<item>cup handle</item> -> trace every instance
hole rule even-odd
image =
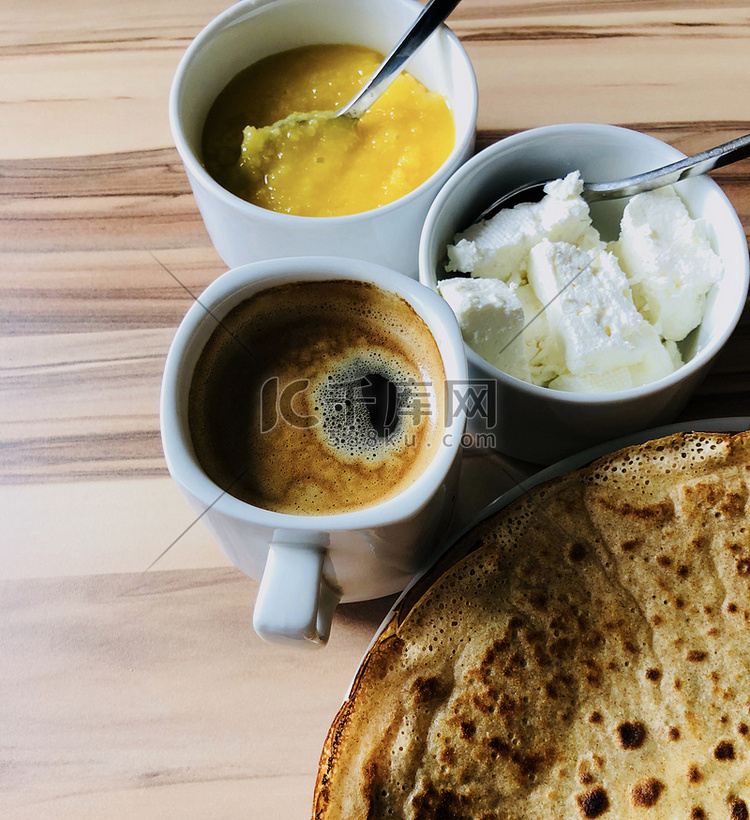
[[[328,642],[333,615],[341,596],[324,577],[323,570],[329,538],[327,533],[276,529],[272,537],[253,615],[253,626],[260,637],[269,642],[300,645],[323,646]]]

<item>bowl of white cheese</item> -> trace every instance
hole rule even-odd
[[[420,282],[440,293],[452,307],[462,328],[472,385],[461,394],[473,396],[468,428],[484,446],[536,463],[550,463],[594,444],[674,420],[735,328],[746,300],[750,275],[747,244],[742,224],[727,197],[710,177],[697,177],[629,199],[589,205],[580,197],[582,180],[597,182],[615,180],[665,165],[685,156],[675,148],[642,132],[602,124],[565,124],[532,129],[501,140],[474,156],[449,179],[430,208],[422,233],[419,256]],[[499,197],[524,183],[551,180],[541,201],[516,205],[476,224],[476,216]]]

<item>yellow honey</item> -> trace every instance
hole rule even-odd
[[[382,206],[415,189],[442,165],[455,144],[455,127],[450,109],[443,96],[429,90],[404,71],[360,119],[332,118],[331,113],[345,104],[381,63],[383,55],[367,47],[343,44],[304,46],[268,57],[239,73],[221,93],[210,110],[203,133],[203,155],[207,170],[222,186],[243,199],[270,210],[303,216],[324,217],[357,213]]]

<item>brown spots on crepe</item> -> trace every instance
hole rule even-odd
[[[584,560],[587,554],[586,546],[578,542],[572,545],[569,550],[568,557],[571,562],[578,563]]]
[[[730,802],[730,820],[750,820],[750,812],[748,811],[748,807],[745,801],[736,797],[730,797],[729,804]]]
[[[691,485],[687,486],[682,490],[687,497],[694,497],[704,505],[713,507],[718,503],[721,498],[721,491],[712,484],[706,481],[701,480]]]
[[[553,747],[548,747],[537,753],[529,754],[524,754],[517,750],[512,751],[510,755],[510,760],[515,766],[519,776],[525,779],[533,780],[541,768],[550,764],[554,758],[555,754]]]
[[[738,575],[742,577],[750,577],[750,559],[745,558],[738,561],[736,565],[736,570]]]
[[[464,810],[467,801],[465,796],[460,795],[449,789],[437,788],[433,784],[429,784],[413,796],[413,816],[415,820],[433,820],[438,817],[452,818],[452,820],[469,820],[470,816]]]
[[[692,807],[690,816],[691,820],[706,820],[706,815],[704,810],[700,807]]]
[[[656,627],[660,626],[663,622],[663,618],[660,615],[656,614],[651,617],[651,621],[652,625]]]
[[[740,735],[747,737],[750,732],[750,727],[746,723],[742,722],[737,725],[737,730]]]
[[[574,716],[573,710],[570,708],[566,708],[558,711],[556,716],[558,721],[565,722],[569,722],[573,720]]]
[[[684,495],[699,507],[714,508],[714,514],[717,518],[726,516],[735,517],[743,514],[746,501],[746,495],[744,491],[738,492],[728,488],[719,486],[706,480],[697,482],[693,486],[688,486],[683,489]]]
[[[529,596],[529,601],[534,609],[540,612],[546,611],[549,601],[548,596],[541,592],[537,591],[532,591]]]
[[[523,620],[519,616],[513,615],[508,622],[508,629],[511,631],[516,631],[520,629],[523,625]]]
[[[447,768],[452,768],[456,763],[456,757],[455,752],[450,746],[443,746],[440,751],[439,756],[440,762]]]
[[[728,550],[735,554],[742,552],[742,546],[737,543],[729,543],[725,546]]]
[[[523,669],[526,667],[527,663],[526,659],[521,652],[516,651],[508,658],[501,671],[503,676],[507,678],[519,677]]]
[[[578,778],[581,785],[587,785],[593,783],[595,779],[593,775],[589,771],[583,770],[579,772]]]
[[[599,786],[583,794],[577,795],[576,799],[581,815],[585,818],[598,818],[609,810],[610,805],[607,793],[605,789]]]
[[[728,613],[732,614],[736,614],[739,610],[739,608],[736,603],[734,603],[730,602],[729,604],[728,602],[726,609]]]
[[[630,794],[631,801],[634,806],[644,808],[651,808],[657,803],[665,787],[663,783],[655,778],[651,777],[641,781],[632,787]]]
[[[702,650],[689,650],[686,657],[688,661],[697,663],[705,661],[708,657],[708,653]]]
[[[506,758],[510,757],[511,751],[510,745],[497,736],[494,736],[487,739],[487,744],[490,750],[490,755],[491,759],[495,760],[499,758]]]
[[[556,700],[559,696],[558,690],[553,682],[546,682],[544,685],[544,691],[547,698],[551,700]]]
[[[553,657],[561,657],[574,650],[575,644],[572,639],[560,636],[561,637],[555,637],[549,641],[549,650],[552,654]]]
[[[659,682],[662,676],[661,671],[655,668],[650,668],[646,670],[645,675],[646,679],[650,681],[655,683]]]
[[[460,722],[459,729],[461,737],[466,741],[469,741],[473,739],[476,733],[476,724],[471,720],[465,720]]]
[[[617,728],[620,744],[623,749],[630,750],[635,750],[640,748],[645,741],[647,732],[645,725],[637,720],[632,722],[623,722]]]
[[[598,778],[593,772],[595,770],[602,770],[603,760],[596,755],[592,755],[591,760],[581,759],[578,764],[577,775],[579,783],[584,786],[594,784]]]
[[[435,700],[443,696],[444,692],[444,686],[438,677],[417,677],[412,686],[412,690],[415,702],[418,705],[425,704]]]
[[[703,779],[703,776],[696,764],[691,764],[688,768],[688,773],[687,778],[689,783],[694,784],[700,783]]]
[[[556,632],[564,631],[567,626],[566,619],[555,614],[549,621],[548,626],[548,630],[552,632],[558,631]]]
[[[507,716],[511,715],[516,711],[518,703],[506,693],[503,693],[496,702],[496,710],[499,714]]]
[[[585,679],[590,685],[597,687],[601,684],[601,679],[602,671],[599,665],[594,661],[590,659],[586,659],[582,661],[582,665],[586,668]]]
[[[483,658],[480,663],[480,671],[485,672],[494,665],[497,658],[506,652],[510,646],[510,639],[512,630],[511,623],[516,619],[511,619],[505,637],[501,640],[497,640],[487,649]]]
[[[670,741],[675,741],[679,740],[681,735],[679,728],[675,727],[669,727],[668,732],[668,737]]]
[[[603,719],[602,714],[597,711],[593,711],[590,715],[588,719],[590,723],[594,724],[598,724],[602,723]]]
[[[697,536],[691,540],[690,545],[694,550],[700,551],[704,550],[708,548],[708,543],[706,539],[702,536]]]
[[[737,516],[743,514],[745,506],[746,500],[744,493],[735,492],[731,491],[727,491],[722,502],[719,506],[719,510],[724,514],[731,516]]]
[[[472,696],[471,703],[477,711],[485,715],[490,715],[495,712],[497,704],[497,691],[491,687],[487,691],[477,695]]]
[[[669,556],[663,555],[659,555],[656,559],[656,563],[660,566],[664,568],[668,567],[672,564],[672,560]]]
[[[735,758],[735,753],[733,744],[730,741],[722,740],[717,745],[714,750],[714,759],[722,761],[733,761]]]
[[[644,523],[662,523],[673,517],[674,511],[673,504],[669,501],[663,501],[652,504],[635,505],[628,502],[616,503],[606,498],[596,498],[596,502],[605,509],[625,518],[629,518]]]
[[[621,550],[626,553],[633,552],[640,544],[640,542],[636,540],[629,540],[621,543]]]

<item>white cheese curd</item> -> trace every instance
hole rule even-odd
[[[530,370],[530,382],[539,385],[546,385],[565,369],[564,355],[557,336],[550,331],[547,313],[544,306],[535,293],[531,285],[527,283],[516,288],[516,294],[523,307],[525,320],[523,339],[525,354]]]
[[[655,331],[636,309],[631,297],[627,280],[615,257],[608,252],[584,251],[568,243],[544,241],[532,249],[529,259],[529,280],[538,296],[546,306],[546,312],[551,331],[557,334],[564,350],[565,365],[570,373],[589,375],[606,372],[616,368],[640,364],[646,355],[651,355],[654,344],[663,347]],[[668,363],[669,355],[664,351]]]
[[[445,270],[449,272],[456,271],[470,273],[475,277],[497,278],[507,283],[524,271],[525,260],[531,247],[544,236],[543,230],[531,207],[523,205],[501,212],[491,220],[474,225],[456,237],[455,244],[447,248],[449,262]]]
[[[646,384],[666,376],[683,363],[676,343],[702,321],[707,292],[723,274],[722,262],[712,250],[701,224],[693,219],[672,187],[633,197],[626,208],[619,239],[607,247],[592,224],[587,203],[581,198],[582,182],[577,171],[546,185],[544,198],[538,203],[519,205],[457,235],[448,250],[447,272],[471,273],[471,278],[446,279],[437,286],[455,312],[467,343],[483,358],[506,372],[537,385],[578,392],[612,392]]]
[[[525,277],[526,261],[531,248],[545,238],[555,241],[565,241],[586,246],[600,242],[598,235],[592,227],[587,204],[580,198],[581,186],[580,176],[575,172],[562,180],[555,181],[545,187],[546,196],[539,203],[522,203],[513,208],[502,210],[491,219],[472,226],[455,237],[454,243],[447,248],[448,259],[447,272],[460,271],[476,277],[493,277],[503,281],[520,283]]]
[[[636,195],[628,202],[623,215],[619,240],[612,247],[630,281],[635,304],[665,340],[681,341],[702,321],[706,295],[723,274],[723,265],[707,238],[703,221],[692,220],[678,193],[670,186],[647,193]]]
[[[512,287],[497,279],[452,278],[439,283],[438,290],[457,316],[464,340],[474,350],[487,361],[507,373],[520,379],[528,381],[530,377],[530,369],[525,357],[523,344],[524,310]]]

